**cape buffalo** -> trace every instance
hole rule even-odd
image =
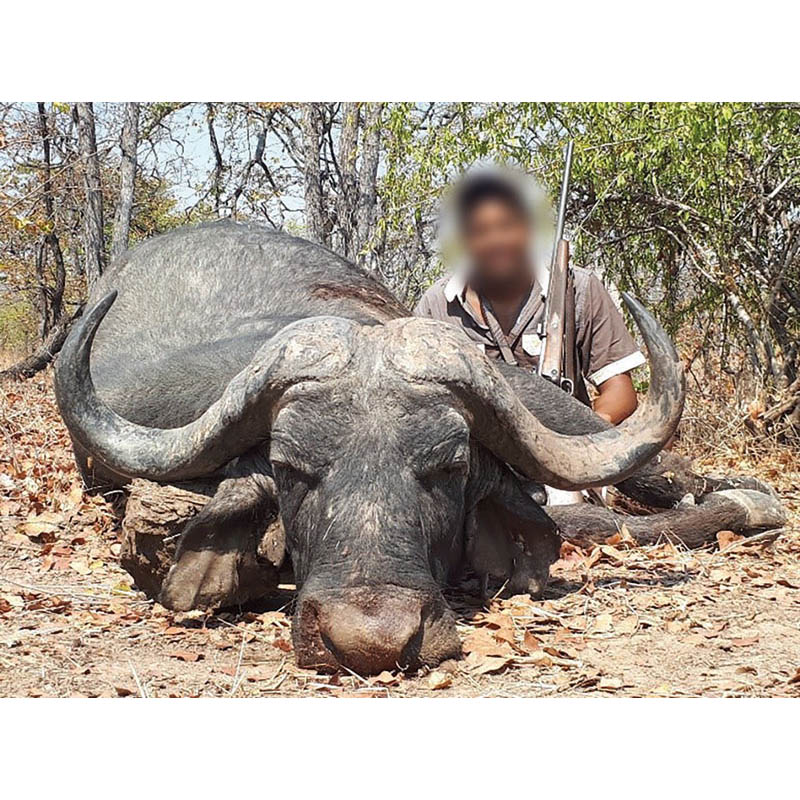
[[[241,601],[265,523],[279,511],[299,592],[292,629],[298,664],[326,669],[342,666],[361,672],[436,663],[461,651],[453,619],[440,588],[465,567],[508,579],[511,590],[540,594],[560,545],[555,523],[542,509],[541,483],[571,489],[628,481],[631,491],[679,499],[683,485],[656,491],[665,469],[635,472],[656,456],[678,425],[684,400],[683,368],[667,335],[639,303],[625,297],[650,353],[651,382],[648,396],[632,417],[611,429],[586,408],[533,375],[497,368],[456,328],[430,320],[414,319],[380,282],[323,247],[255,224],[225,221],[174,230],[123,254],[99,280],[87,311],[71,332],[57,363],[55,392],[85,478],[122,485],[137,476],[167,483],[217,474],[223,478],[214,497],[186,531],[159,599],[174,610]],[[747,516],[747,491],[727,499]]]

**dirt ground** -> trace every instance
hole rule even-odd
[[[200,613],[174,614],[144,598],[119,566],[120,526],[113,509],[120,496],[90,497],[82,493],[65,432],[55,408],[49,374],[27,382],[0,387],[0,696],[62,697],[196,696],[800,696],[800,455],[788,448],[772,447],[767,455],[719,448],[697,463],[704,470],[757,474],[778,488],[793,515],[787,529],[747,540],[722,532],[717,545],[705,551],[687,551],[667,543],[647,548],[628,547],[624,532],[588,553],[565,544],[545,599],[534,603],[526,596],[494,600],[484,608],[467,585],[449,593],[464,641],[465,658],[416,675],[388,672],[375,677],[321,675],[294,667],[288,615],[292,599],[290,588],[259,607],[211,615]]]

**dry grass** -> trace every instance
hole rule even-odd
[[[449,599],[459,615],[466,659],[445,664],[432,674],[388,673],[369,679],[354,675],[324,676],[294,668],[285,606],[292,598],[286,593],[259,607],[238,613],[176,615],[150,602],[134,589],[117,562],[120,532],[112,504],[115,498],[88,498],[81,493],[66,434],[55,409],[49,374],[24,383],[4,385],[0,402],[0,696],[308,696],[649,695],[776,696],[800,694],[800,493],[800,458],[797,451],[776,442],[755,443],[742,432],[740,410],[695,397],[689,407],[679,448],[693,453],[702,470],[756,474],[779,488],[792,513],[792,525],[776,538],[738,541],[723,536],[724,550],[688,552],[669,545],[628,549],[622,543],[585,553],[566,546],[545,601],[533,603],[526,596],[494,601],[484,609],[466,586],[452,592]]]

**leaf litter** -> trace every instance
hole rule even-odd
[[[57,416],[49,373],[0,393],[0,440],[14,444],[0,450],[0,696],[162,697],[175,696],[328,696],[332,697],[581,695],[690,696],[800,696],[800,515],[800,456],[784,447],[765,457],[722,451],[718,459],[700,464],[705,471],[753,473],[772,481],[785,497],[793,518],[781,535],[747,539],[722,530],[713,549],[691,552],[667,543],[637,548],[625,527],[589,551],[565,542],[544,599],[499,596],[484,606],[477,598],[477,581],[446,592],[456,613],[465,657],[410,675],[399,667],[368,678],[354,674],[322,675],[293,666],[288,593],[274,599],[273,607],[237,612],[175,614],[144,598],[120,566],[119,493],[91,497],[82,492],[65,429]]]

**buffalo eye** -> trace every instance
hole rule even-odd
[[[280,491],[287,491],[299,484],[304,484],[309,487],[315,485],[318,481],[318,477],[314,475],[297,465],[289,462],[276,459],[271,461],[274,476]]]
[[[417,471],[417,478],[424,483],[430,483],[439,480],[449,480],[454,478],[466,476],[468,472],[469,466],[466,459],[455,459],[455,460],[427,465]]]

